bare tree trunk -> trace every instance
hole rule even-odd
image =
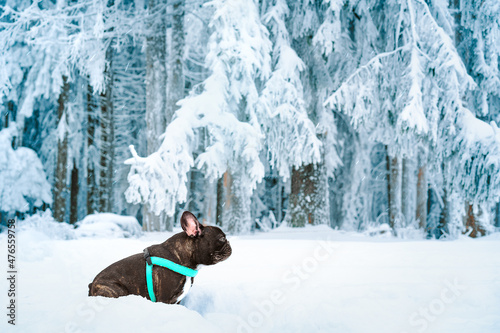
[[[150,0],[148,11],[150,16],[148,25],[150,34],[146,39],[146,105],[147,145],[147,154],[150,155],[158,150],[160,143],[159,136],[164,133],[166,126],[166,87],[167,83],[166,60],[166,10],[165,3],[161,0]],[[161,213],[159,216],[150,211],[149,204],[146,203],[143,208],[143,229],[149,231],[159,231],[163,229],[171,230],[172,226],[170,222],[168,226],[161,222],[168,222],[173,220],[167,221]]]
[[[495,226],[498,228],[500,228],[500,203],[496,203],[495,208]]]
[[[7,104],[7,111],[5,114],[4,120],[4,124],[3,128],[7,128],[9,125],[9,117],[13,117],[14,111],[14,105],[15,105],[13,101],[8,101]]]
[[[67,184],[66,185],[68,152],[68,126],[66,118],[66,112],[69,95],[70,86],[65,75],[63,78],[63,84],[61,92],[58,99],[58,142],[57,159],[54,192],[53,191],[54,199],[54,209],[53,216],[56,221],[63,222],[66,215],[66,195],[65,195]]]
[[[101,103],[100,126],[101,130],[100,153],[100,166],[99,189],[99,212],[111,212],[112,208],[113,172],[114,148],[114,130],[113,111],[112,94],[113,78],[111,64],[112,66],[112,49],[110,45],[106,52],[106,68],[104,73],[106,82],[105,87],[105,91],[101,93]]]
[[[70,224],[73,224],[77,222],[78,218],[78,204],[79,182],[79,178],[78,173],[79,171],[76,165],[76,161],[77,160],[73,159],[73,168],[71,174],[71,180],[70,203]]]
[[[230,169],[225,174],[224,180],[225,194],[225,203],[223,219],[223,225],[229,234],[236,234],[248,231],[251,227],[252,224],[251,219],[250,206],[251,198],[250,191],[244,186],[242,181],[243,177],[241,174],[233,174]]]
[[[291,189],[289,205],[289,210],[291,214],[290,219],[290,225],[294,227],[304,227],[308,223],[312,223],[312,213],[307,199],[305,198],[311,193],[313,193],[314,184],[311,182],[314,166],[313,164],[309,164],[298,169],[294,168],[292,169],[291,184]]]
[[[458,47],[462,40],[461,23],[461,14],[460,1],[462,0],[450,0],[450,7],[453,11],[453,15],[455,23],[455,45],[458,49]]]
[[[233,194],[232,195],[233,183],[233,178],[229,170],[224,173],[223,178],[223,185],[221,193],[220,193],[222,201],[222,217],[221,222],[222,220],[221,226],[227,226],[228,222],[227,220],[229,212],[232,208]]]
[[[291,189],[289,207],[291,218],[289,222],[292,227],[303,227],[307,224],[315,225],[320,224],[329,223],[329,209],[328,188],[327,179],[324,173],[322,164],[308,164],[297,169],[293,167],[291,181]]]
[[[427,165],[423,160],[418,168],[417,189],[417,205],[416,218],[419,224],[419,228],[425,230],[427,225],[427,220],[428,198],[428,190],[426,174],[426,169]]]
[[[184,34],[184,0],[176,0],[173,5],[172,40],[170,47],[170,71],[168,79],[167,92],[167,105],[166,124],[170,123],[175,112],[179,108],[176,104],[178,101],[184,98],[185,85],[183,71],[183,63],[185,43]]]
[[[354,166],[354,157],[356,153],[356,137],[353,133],[352,129],[345,119],[337,114],[335,114],[335,119],[337,126],[338,134],[337,132],[338,141],[343,143],[343,147],[339,151],[342,164],[338,166],[334,172],[334,179],[331,183],[330,189],[331,201],[331,217],[332,217],[330,225],[333,228],[341,228],[345,219],[345,210],[344,212],[345,199],[347,192],[350,187],[353,180]]]
[[[401,198],[402,188],[401,165],[401,161],[396,157],[391,157],[388,152],[387,158],[388,178],[389,219],[390,226],[394,231],[401,214],[401,209],[402,203]]]
[[[224,202],[225,198],[224,193],[224,184],[226,175],[222,176],[217,182],[217,193],[216,214],[216,225],[221,226],[222,226],[223,220],[223,215],[225,203]]]
[[[440,236],[446,232],[448,224],[448,222],[450,219],[450,214],[449,210],[450,206],[448,194],[448,191],[445,184],[444,188],[442,202],[443,200],[443,205],[441,213],[440,218],[438,229],[439,235]]]
[[[411,197],[412,193],[411,184],[412,184],[413,168],[412,162],[407,158],[403,158],[402,165],[402,216],[404,216],[404,222],[406,226],[413,221],[413,217],[415,216],[415,212],[413,208],[413,198]]]
[[[199,195],[203,197],[200,201],[200,204],[202,212],[201,214],[202,218],[200,222],[204,224],[208,223],[210,224],[217,223],[216,211],[217,207],[217,182],[213,182],[206,179],[203,176],[200,181],[203,187],[203,191],[200,187],[198,190]]]
[[[97,107],[94,99],[92,86],[88,83],[87,88],[87,214],[93,214],[97,209],[96,201],[98,194],[97,189],[95,169],[97,164],[96,159],[97,151],[94,143],[95,141],[95,131],[97,123],[96,111]]]
[[[469,235],[470,237],[475,238],[483,236],[487,233],[486,232],[482,226],[478,223],[477,222],[476,213],[474,212],[473,205],[467,201],[466,206],[466,211],[467,213],[465,226],[466,224],[466,233],[470,230],[472,230]]]
[[[278,177],[278,182],[276,186],[277,187],[276,191],[277,191],[276,195],[277,197],[276,214],[275,218],[278,225],[280,224],[283,219],[283,212],[284,190],[285,188],[282,181],[280,177]]]

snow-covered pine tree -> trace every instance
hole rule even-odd
[[[396,226],[401,215],[401,188],[400,161],[396,156],[415,156],[418,145],[430,146],[444,166],[449,164],[451,156],[449,138],[457,116],[462,108],[462,94],[473,83],[467,74],[450,38],[436,22],[432,16],[426,3],[419,0],[408,0],[387,4],[383,16],[385,20],[380,24],[379,31],[388,37],[382,51],[354,72],[326,102],[331,108],[340,110],[349,116],[354,127],[361,128],[369,133],[370,139],[387,145],[390,158],[389,166],[391,170],[389,188],[391,223]],[[390,11],[397,15],[386,15]]]
[[[464,110],[458,118],[457,126],[460,130],[457,134],[456,146],[454,150],[461,152],[452,160],[451,171],[451,177],[454,191],[459,194],[460,201],[464,202],[466,211],[465,222],[465,230],[472,238],[483,235],[494,230],[493,225],[494,218],[492,218],[493,207],[500,198],[500,131],[494,121],[490,125],[478,119],[468,110]]]
[[[27,5],[26,3],[10,3],[10,8],[8,3],[5,7],[0,6],[0,10],[2,14],[0,17],[0,87],[0,113],[2,116],[0,120],[0,128],[4,128],[9,127],[9,123],[16,120],[17,110],[22,99],[23,89],[23,80],[33,65],[34,60],[29,51],[29,47],[25,41],[25,37],[27,26],[16,25],[17,16],[17,12],[24,10]]]
[[[196,158],[196,166],[204,171],[206,176],[213,181],[218,180],[226,171],[232,177],[231,201],[225,215],[223,226],[232,234],[249,230],[252,224],[249,207],[252,191],[264,175],[264,169],[259,157],[262,135],[255,110],[259,95],[257,81],[264,81],[270,73],[270,44],[265,27],[261,24],[255,1],[227,1],[217,0],[209,3],[216,10],[209,25],[213,32],[209,40],[209,52],[205,63],[212,73],[194,93],[180,102],[181,108],[177,111],[174,119],[165,132],[163,142],[159,150],[146,158],[140,158],[134,153],[134,157],[127,162],[132,165],[129,177],[130,186],[127,192],[127,199],[133,202],[147,201],[155,212],[165,211],[169,215],[173,215],[176,202],[185,201],[187,192],[187,173],[194,162],[192,153],[197,129],[205,128],[207,133],[206,149]]]
[[[449,10],[453,12],[454,33],[457,49],[463,60],[468,72],[478,85],[478,89],[472,90],[466,95],[467,106],[477,117],[488,122],[493,120],[498,123],[500,119],[500,69],[499,65],[500,49],[497,37],[500,33],[500,24],[498,20],[500,10],[497,1],[490,0],[484,1],[451,1]],[[495,206],[496,224],[500,227],[500,202]]]
[[[50,1],[41,1],[28,6],[15,8],[5,7],[4,12],[9,19],[0,34],[0,40],[5,43],[1,59],[14,59],[16,47],[12,48],[14,41],[18,46],[26,47],[25,57],[18,57],[25,62],[32,58],[42,59],[28,66],[20,95],[19,106],[15,105],[12,109],[24,110],[16,123],[20,126],[24,123],[22,118],[29,116],[29,112],[36,111],[43,125],[48,124],[49,128],[44,128],[41,147],[41,157],[50,175],[55,168],[54,155],[56,143],[51,133],[58,125],[52,123],[55,117],[49,111],[57,108],[64,75],[71,84],[70,103],[67,103],[66,126],[61,126],[69,129],[68,156],[69,163],[65,164],[68,168],[73,168],[72,161],[76,160],[78,170],[86,169],[86,160],[79,157],[82,139],[82,108],[74,106],[83,104],[78,76],[88,76],[92,93],[91,103],[100,104],[100,93],[104,94],[106,61],[106,52],[113,39],[112,49],[117,49],[122,45],[125,35],[137,38],[144,29],[140,18],[144,8],[139,8],[132,2],[121,2],[111,3],[103,0],[80,3],[61,1],[54,3]],[[101,130],[98,126],[91,137],[101,138]],[[94,157],[102,152],[102,147],[98,146],[95,153],[85,155]],[[101,193],[108,193],[113,187],[105,185],[106,190]],[[13,82],[2,82],[2,87],[7,87]],[[95,181],[99,181],[99,170],[94,170],[98,173]],[[111,173],[114,168],[104,168]],[[55,176],[63,174],[54,171]],[[93,119],[99,120],[95,113]],[[88,128],[99,125],[95,123]],[[19,75],[11,75],[14,79]],[[104,155],[110,155],[107,150]]]
[[[17,116],[17,123],[21,131],[24,129],[24,119],[32,115],[35,103],[42,99],[57,101],[58,119],[56,135],[58,139],[57,148],[57,159],[55,171],[54,202],[54,218],[58,221],[64,221],[66,217],[66,199],[65,194],[67,190],[68,140],[68,115],[70,67],[70,50],[64,44],[69,32],[65,20],[54,20],[52,15],[45,15],[38,6],[38,2],[19,11],[7,8],[13,18],[13,23],[4,30],[2,34],[18,34],[22,29],[23,25],[30,27],[29,31],[22,35],[23,42],[29,45],[29,49],[34,58],[42,60],[34,63],[27,74]],[[65,11],[67,6],[66,1],[60,0],[54,4],[45,2],[40,6],[50,13]]]
[[[326,97],[334,88],[333,80],[328,71],[328,56],[331,52],[333,43],[340,37],[339,21],[335,21],[333,17],[338,14],[343,1],[330,1],[318,2],[306,0],[297,2],[289,1],[288,3],[292,13],[288,21],[292,39],[291,45],[306,65],[307,70],[301,72],[301,79],[304,90],[305,102],[305,108],[311,121],[316,125],[316,133],[323,144],[321,152],[321,163],[307,164],[292,169],[291,189],[289,210],[291,223],[297,225],[330,223],[330,201],[328,195],[328,177],[332,177],[334,171],[340,162],[336,150],[336,136],[337,130],[331,112],[324,109],[323,102]]]
[[[263,19],[270,31],[273,44],[273,71],[262,92],[257,116],[262,124],[263,131],[266,136],[266,144],[270,161],[270,167],[277,170],[279,175],[286,181],[292,169],[298,169],[305,165],[309,168],[317,168],[313,165],[321,162],[321,142],[316,136],[315,126],[308,117],[306,106],[303,95],[303,88],[300,75],[306,68],[304,63],[290,46],[290,38],[285,23],[289,10],[285,0],[276,0],[271,3]],[[313,212],[317,207],[309,206],[310,213],[303,215],[299,211],[303,207],[294,202],[292,206],[298,208],[291,212],[291,225],[298,226],[303,226],[309,218],[312,222]],[[303,180],[292,178],[292,184],[298,184]],[[307,190],[305,187],[300,190]]]
[[[145,38],[145,17],[146,10],[144,3],[132,1],[111,2],[104,0],[100,0],[74,6],[86,10],[86,20],[79,21],[78,30],[69,41],[72,52],[72,61],[78,70],[80,76],[87,77],[87,87],[85,108],[87,112],[87,140],[84,163],[87,179],[87,213],[98,211],[109,211],[133,214],[137,213],[137,207],[133,207],[126,202],[123,193],[128,185],[124,179],[128,169],[122,162],[129,157],[128,144],[135,143],[141,152],[143,147],[138,141],[143,133],[145,96],[144,84],[145,78],[144,51],[138,47]]]

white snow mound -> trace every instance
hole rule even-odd
[[[20,232],[27,233],[32,233],[36,235],[38,239],[60,239],[64,240],[75,239],[76,237],[75,231],[72,225],[58,222],[53,219],[51,211],[47,209],[47,211],[35,214],[17,222],[17,226]]]
[[[131,216],[125,216],[109,213],[98,213],[94,214],[88,215],[82,220],[76,223],[77,227],[75,231],[77,237],[92,237],[115,238],[123,238],[138,237],[142,235],[142,229],[136,218]]]

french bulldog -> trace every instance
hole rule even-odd
[[[203,265],[212,265],[227,259],[232,253],[231,246],[224,233],[220,228],[212,226],[203,226],[192,213],[185,211],[181,218],[181,224],[183,231],[174,235],[161,244],[153,245],[144,250],[151,256],[164,258],[192,269],[196,269]],[[140,253],[128,257],[114,263],[99,273],[89,285],[89,296],[101,296],[115,298],[128,295],[139,295],[149,299],[146,281],[146,260],[144,254]],[[157,301],[169,304],[179,303],[189,290],[195,278],[184,276],[167,268],[154,265],[152,275],[155,295]]]

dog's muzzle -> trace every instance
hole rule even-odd
[[[215,252],[214,259],[215,262],[219,262],[224,260],[228,258],[232,253],[232,249],[228,240],[219,251]]]

